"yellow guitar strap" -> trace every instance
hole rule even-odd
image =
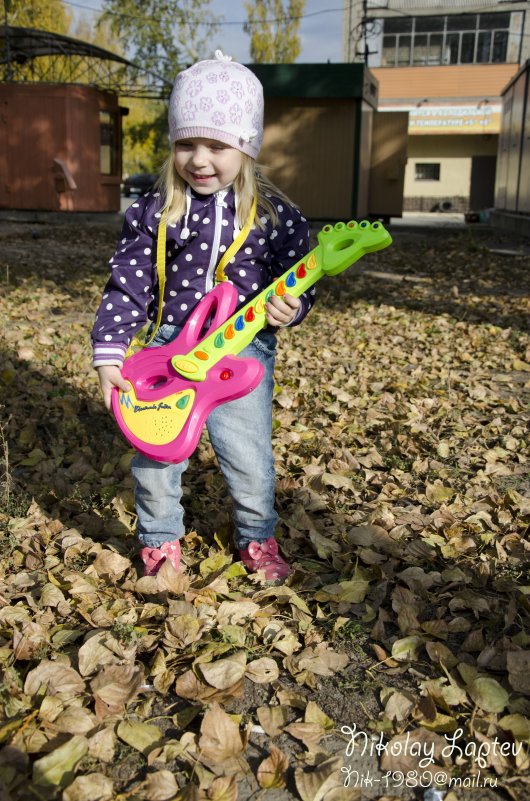
[[[126,359],[151,343],[157,332],[161,324],[166,276],[165,266],[166,258],[166,245],[167,223],[164,217],[160,222],[158,230],[156,263],[158,279],[159,302],[156,321],[149,337],[148,332],[152,325],[149,321],[138,334],[133,337],[129,345],[125,354]]]
[[[217,265],[215,273],[215,279],[218,283],[226,280],[225,268],[246,239],[251,228],[255,217],[257,206],[257,199],[254,197],[248,217],[242,229],[236,238],[225,252]]]
[[[166,252],[167,222],[165,216],[160,222],[158,230],[156,264],[157,268],[159,301],[156,321],[149,337],[141,340],[141,332],[133,338],[126,353],[126,358],[152,342],[161,324],[163,307],[163,302],[166,279]],[[258,201],[254,198],[248,217],[243,227],[237,237],[223,255],[218,264],[215,271],[215,281],[219,282],[227,280],[224,269],[240,248],[246,239],[254,221]]]
[[[145,341],[144,346],[150,344],[157,332],[161,323],[163,307],[163,302],[166,278],[166,245],[167,223],[165,218],[160,221],[158,230],[157,243],[157,251],[156,260],[158,280],[159,296],[159,300],[157,314],[157,318],[153,330],[149,339]]]

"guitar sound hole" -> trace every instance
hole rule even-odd
[[[146,388],[152,390],[158,389],[166,384],[168,380],[166,376],[156,376],[149,378],[146,382]]]

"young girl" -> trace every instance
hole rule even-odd
[[[156,191],[141,198],[129,207],[92,333],[94,358],[106,407],[110,409],[112,388],[130,389],[119,371],[129,342],[148,320],[156,321],[159,302],[156,265],[157,230],[162,216],[167,218],[167,265],[161,324],[151,344],[161,346],[175,339],[197,302],[215,286],[216,280],[228,280],[238,289],[240,304],[246,303],[308,252],[308,224],[298,209],[257,171],[255,162],[263,136],[263,93],[261,84],[251,71],[217,51],[214,59],[199,62],[177,76],[169,102],[169,126],[171,150]],[[235,543],[242,561],[250,571],[261,571],[267,581],[280,582],[286,579],[290,568],[279,553],[274,534],[276,522],[274,461],[271,446],[273,375],[277,328],[300,323],[312,305],[312,296],[274,295],[266,306],[267,325],[239,355],[256,357],[266,369],[259,386],[246,396],[217,407],[207,418],[208,433],[232,500]],[[167,558],[178,571],[180,564],[180,540],[185,534],[181,480],[188,463],[173,464],[157,462],[137,453],[133,461],[138,536],[143,546],[140,553],[147,575],[154,575]],[[215,267],[247,222],[251,226],[246,238],[223,272]]]

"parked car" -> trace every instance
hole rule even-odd
[[[123,182],[122,188],[123,194],[126,198],[132,195],[141,195],[151,190],[158,177],[156,174],[144,173],[138,173],[127,177]]]

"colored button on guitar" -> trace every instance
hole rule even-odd
[[[276,286],[275,291],[278,296],[282,296],[286,293],[286,289],[285,282],[280,280]]]
[[[234,326],[230,323],[225,330],[224,332],[224,336],[228,339],[232,339],[234,337],[235,333]]]
[[[209,358],[208,354],[203,351],[197,350],[199,351],[194,352],[194,356],[198,359],[204,361],[208,360]]]
[[[198,372],[198,366],[190,360],[181,359],[174,362],[174,365],[177,370],[189,373],[194,373]]]
[[[287,287],[291,288],[295,286],[296,282],[296,277],[294,273],[295,272],[292,272],[288,274],[288,275],[285,282]]]
[[[218,333],[214,341],[214,346],[217,348],[222,348],[224,344],[224,337],[222,333]]]
[[[254,321],[255,317],[254,311],[252,307],[250,307],[245,313],[245,321],[250,322]]]
[[[306,268],[304,263],[301,263],[297,269],[296,274],[298,278],[304,278],[307,274]]]
[[[239,315],[236,319],[234,324],[235,330],[239,331],[243,330],[243,329],[245,325],[244,320],[242,315]]]
[[[263,298],[259,298],[254,307],[257,314],[260,314],[264,312],[264,306],[265,304]]]

